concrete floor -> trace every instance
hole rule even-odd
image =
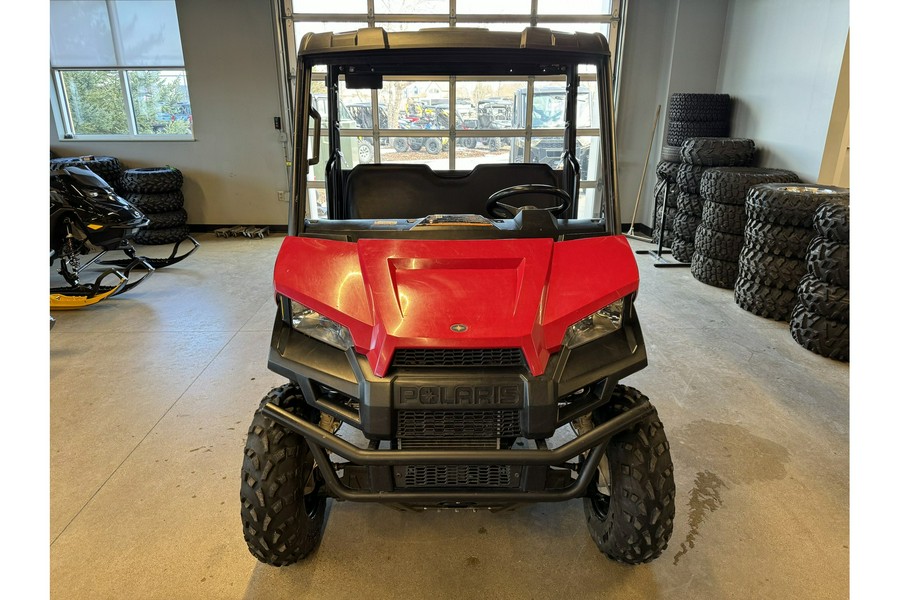
[[[642,282],[637,304],[648,346],[650,366],[625,381],[646,393],[656,405],[670,440],[677,485],[675,532],[665,553],[651,564],[634,567],[613,563],[600,554],[587,533],[580,501],[528,506],[509,513],[453,512],[402,513],[382,506],[331,502],[322,546],[304,563],[280,569],[257,563],[245,549],[239,517],[239,474],[247,425],[262,395],[284,380],[267,370],[266,359],[273,316],[272,268],[281,237],[221,239],[205,233],[198,252],[182,264],[160,271],[133,291],[85,310],[57,313],[50,345],[51,418],[50,577],[53,598],[431,598],[846,598],[849,594],[848,366],[808,352],[792,340],[786,326],[740,310],[728,291],[699,284],[686,269],[655,269],[649,256],[638,256]]]

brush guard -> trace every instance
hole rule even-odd
[[[447,508],[501,508],[520,503],[565,501],[585,496],[609,441],[613,436],[637,423],[652,411],[650,403],[646,401],[556,448],[549,450],[545,440],[536,440],[537,449],[499,449],[409,450],[379,449],[380,442],[372,441],[367,449],[360,448],[325,429],[271,403],[262,406],[262,413],[289,430],[305,438],[332,495],[341,500],[395,504],[408,508],[427,506]],[[416,466],[477,468],[495,466],[509,467],[509,485],[477,489],[404,487],[401,481],[403,474]],[[326,453],[332,453],[350,462],[332,462]],[[568,462],[577,457],[578,463]]]

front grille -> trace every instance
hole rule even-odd
[[[512,479],[512,468],[508,465],[412,465],[404,467],[398,467],[405,487],[510,487]]]
[[[494,440],[501,437],[519,437],[521,433],[518,410],[463,410],[459,411],[437,410],[399,410],[397,414],[397,438],[405,439],[450,440],[468,438],[489,439]]]
[[[520,348],[497,348],[495,349],[399,349],[395,351],[392,363],[392,367],[403,368],[466,367],[517,367],[525,365],[524,357]]]
[[[446,450],[451,449],[501,449],[500,440],[496,438],[483,438],[459,437],[457,438],[413,438],[399,439],[399,448],[406,450],[414,450],[421,449],[425,450],[434,449]]]

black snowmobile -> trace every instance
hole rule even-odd
[[[147,279],[156,269],[180,262],[199,248],[199,243],[189,236],[175,245],[170,256],[163,259],[138,256],[131,241],[134,234],[149,223],[149,219],[137,209],[118,195],[106,181],[88,169],[72,166],[50,171],[50,261],[60,260],[59,273],[70,286],[50,288],[51,309],[72,309],[96,303],[108,297],[128,291]],[[90,284],[84,284],[79,280],[83,270],[94,263],[110,266]],[[102,256],[115,251],[120,251],[127,255],[125,259],[99,261]],[[194,248],[177,257],[180,244],[189,239]],[[133,270],[146,271],[140,278],[129,282]],[[82,264],[81,257],[95,254]],[[114,285],[103,285],[111,277]]]

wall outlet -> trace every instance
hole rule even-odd
[[[285,191],[280,190],[276,192],[277,196],[277,200],[281,202],[287,202],[288,200],[288,193]]]

